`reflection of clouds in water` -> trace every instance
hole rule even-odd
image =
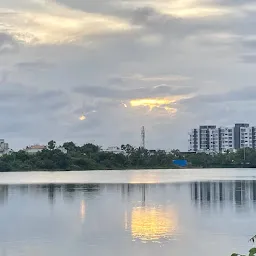
[[[167,239],[174,235],[177,229],[178,223],[176,213],[171,209],[166,210],[166,209],[151,207],[139,207],[137,208],[133,208],[132,212],[131,223],[131,231],[133,239],[139,239],[143,241],[156,241],[162,239]]]

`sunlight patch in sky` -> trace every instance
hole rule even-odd
[[[154,108],[163,109],[172,114],[175,114],[177,111],[177,109],[170,106],[170,105],[175,103],[177,100],[177,99],[159,98],[147,98],[143,99],[135,99],[130,101],[131,108],[132,107],[148,107],[151,112]]]
[[[83,114],[78,118],[82,121],[86,120],[86,116]]]

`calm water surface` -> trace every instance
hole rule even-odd
[[[56,184],[62,180],[60,172],[57,179],[53,180],[54,184],[48,181],[50,173],[47,177],[42,176],[38,177],[34,174],[16,174],[2,175],[2,181],[15,183],[15,175],[24,182],[33,183],[49,183],[40,185],[32,184],[0,185],[0,256],[7,256],[57,256],[84,255],[107,256],[132,255],[137,256],[193,255],[197,256],[230,255],[233,251],[244,252],[249,248],[248,238],[256,233],[256,183],[254,176],[254,170],[233,170],[233,180],[230,170],[222,173],[223,179],[219,181],[215,180],[204,181],[205,177],[201,177],[201,181],[188,180],[174,183],[166,184],[153,184],[154,180],[158,181],[163,179],[162,174],[167,179],[173,179],[177,182],[177,175],[182,176],[182,171],[177,171],[173,174],[164,172],[136,171],[136,182],[143,181],[147,183],[145,179],[151,177],[150,184],[132,184],[130,174],[123,173],[129,176],[129,184],[120,184],[116,182],[123,178],[121,173],[114,172],[109,174],[108,184],[97,183],[81,184],[81,180],[74,184]],[[103,172],[95,172],[90,175],[102,176],[106,179]],[[200,169],[194,174],[199,176]],[[86,175],[81,172],[81,179]],[[78,179],[78,174],[73,175]]]

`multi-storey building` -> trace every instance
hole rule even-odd
[[[2,156],[9,153],[9,144],[7,143],[5,143],[4,139],[0,139],[0,156]]]
[[[189,151],[200,152],[205,152],[207,151],[212,152],[219,151],[219,132],[216,126],[201,126],[197,129],[192,129],[189,133]]]
[[[214,125],[206,126],[201,126],[197,129],[192,129],[189,133],[189,152],[222,152],[231,151],[243,148],[256,148],[256,127],[250,127],[249,124],[235,124],[235,127],[222,127],[218,128]]]
[[[230,151],[234,149],[234,128],[230,127],[220,127],[219,130],[219,151],[216,152],[226,152],[227,150],[231,150]]]

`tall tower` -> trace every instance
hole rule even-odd
[[[144,148],[145,148],[145,128],[146,127],[142,126],[141,131],[141,147]]]

